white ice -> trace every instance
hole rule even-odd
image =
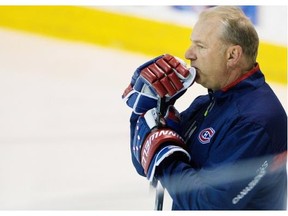
[[[151,58],[144,55],[117,50],[81,43],[70,42],[2,29],[0,33],[0,210],[153,210],[154,204],[155,191],[149,189],[149,185],[146,179],[137,175],[130,161],[129,144],[129,118],[131,110],[121,101],[121,95],[128,83],[135,68]],[[200,94],[206,94],[206,90],[196,84],[177,102],[177,108],[182,111],[191,101],[194,97]],[[287,110],[287,87],[274,84],[272,86]],[[171,202],[169,195],[165,194],[164,209],[170,210]]]

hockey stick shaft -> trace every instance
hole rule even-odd
[[[157,181],[156,191],[155,204],[154,210],[159,211],[161,211],[163,209],[164,193],[164,189],[161,183],[159,182],[161,181]]]
[[[160,181],[157,181],[156,190],[155,205],[154,210],[161,211],[163,209],[164,193],[164,189]],[[158,117],[157,122],[158,127],[162,126],[161,125],[160,120],[162,114],[163,114],[165,107],[164,109],[164,105],[165,99],[164,98],[160,98],[158,99],[157,108],[157,114],[158,112],[157,119]]]

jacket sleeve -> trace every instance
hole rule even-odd
[[[159,168],[158,178],[167,190],[173,200],[174,209],[192,210],[201,209],[242,209],[259,189],[261,184],[268,175],[267,173],[270,165],[270,157],[263,157],[269,149],[269,137],[265,131],[261,126],[246,123],[242,125],[236,125],[224,135],[220,138],[218,143],[212,143],[209,159],[201,169],[194,169],[191,165],[178,160],[171,161],[167,161]]]

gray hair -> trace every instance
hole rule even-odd
[[[243,12],[239,7],[233,6],[216,6],[218,7],[213,7],[203,11],[200,15],[198,19],[218,18],[223,25],[221,38],[225,43],[229,44],[238,45],[242,47],[244,54],[250,62],[252,64],[256,63],[257,53],[258,55],[259,38],[254,26],[250,20]]]

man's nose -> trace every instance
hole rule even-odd
[[[191,46],[186,50],[185,54],[185,58],[189,60],[196,60],[196,56],[194,50],[192,46]]]

